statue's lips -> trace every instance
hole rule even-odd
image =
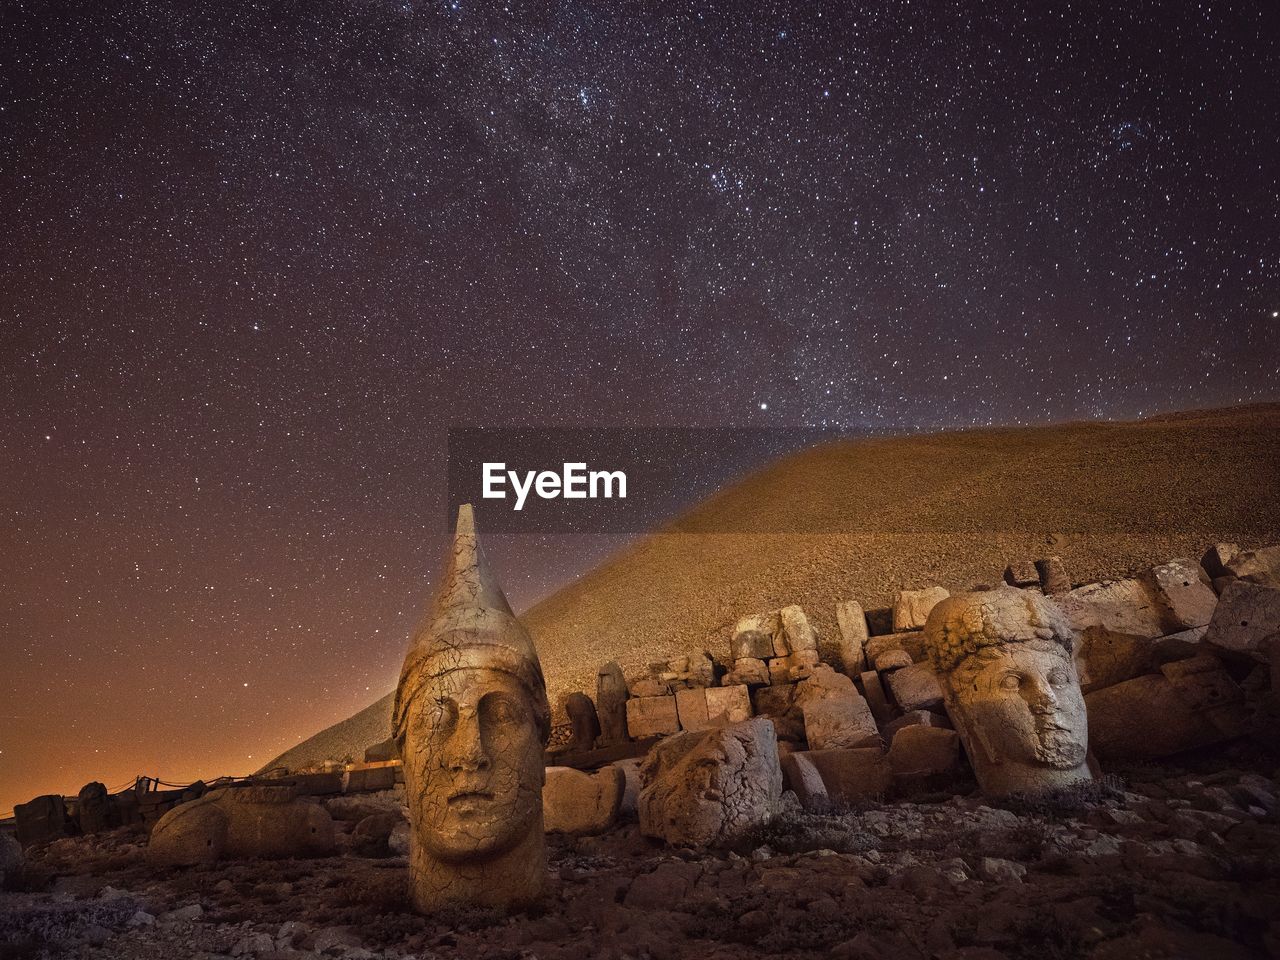
[[[462,813],[474,812],[483,808],[493,801],[494,797],[493,793],[489,791],[474,790],[476,791],[461,791],[451,794],[447,799],[449,810]]]

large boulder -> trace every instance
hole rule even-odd
[[[148,858],[154,863],[168,865],[190,865],[236,859],[270,859],[325,856],[335,851],[334,821],[320,804],[298,798],[293,788],[285,786],[255,786],[215,790],[196,800],[181,805],[166,813],[153,828],[147,850]]]
[[[64,798],[59,795],[42,795],[24,804],[15,805],[16,837],[23,846],[57,839],[68,835],[70,826]]]
[[[905,712],[941,709],[943,701],[943,690],[933,669],[928,663],[918,663],[894,670],[886,676],[889,688],[898,706]]]
[[[1140,760],[1155,759],[1221,742],[1245,733],[1246,725],[1242,691],[1213,657],[1205,656],[1163,665],[1160,673],[1148,674],[1085,695],[1091,750],[1102,760]]]
[[[626,787],[626,778],[622,769],[614,765],[608,765],[593,774],[566,767],[547,767],[543,794],[544,829],[548,832],[556,832],[574,835],[587,835],[601,833],[613,827],[618,822]]]
[[[641,833],[675,845],[699,848],[725,843],[769,822],[777,810],[783,788],[775,728],[768,719],[758,718],[720,728],[678,734],[657,744],[642,765],[638,809]]]

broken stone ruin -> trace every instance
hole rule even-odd
[[[445,578],[404,662],[390,730],[357,762],[173,787],[144,780],[120,793],[91,782],[76,797],[42,796],[18,807],[13,831],[0,833],[0,955],[104,957],[812,957],[995,960],[999,958],[1280,957],[1280,548],[1226,544],[1102,582],[1074,583],[1061,557],[1011,558],[996,588],[920,583],[877,607],[851,596],[822,611],[795,606],[733,612],[722,633],[673,660],[601,663],[591,686],[549,702],[536,648],[487,564],[469,506],[461,509]]]

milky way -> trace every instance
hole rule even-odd
[[[365,2],[5,4],[0,19],[0,504],[5,520],[0,562],[0,808],[39,792],[152,772],[178,779],[250,770],[293,741],[389,689],[441,552],[444,431],[451,425],[683,424],[823,427],[858,433],[1133,416],[1280,397],[1280,208],[1276,135],[1280,81],[1267,5],[1100,4],[1048,11],[1043,4],[501,4]],[[534,600],[597,560],[612,541],[551,550],[545,541],[513,538],[493,550],[516,604]]]

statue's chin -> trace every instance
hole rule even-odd
[[[489,858],[498,854],[514,845],[510,837],[504,836],[483,836],[477,837],[459,833],[445,837],[440,836],[422,837],[422,846],[433,859],[450,863]]]
[[[1041,765],[1056,769],[1071,769],[1079,766],[1085,762],[1087,754],[1087,747],[1068,732],[1057,733],[1047,732],[1040,736],[1036,754],[1036,761]]]

